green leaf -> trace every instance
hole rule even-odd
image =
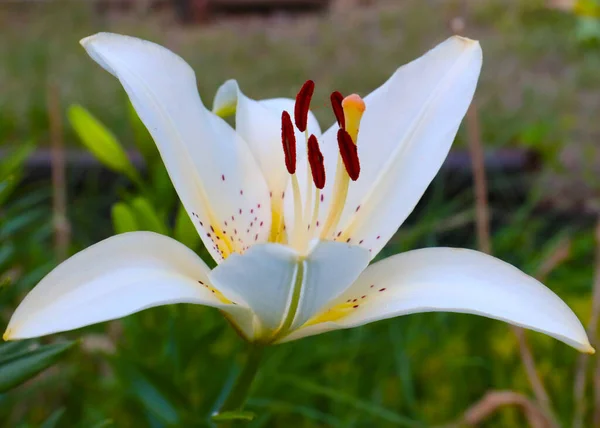
[[[87,149],[103,164],[112,170],[126,174],[131,179],[137,183],[139,177],[137,172],[129,160],[124,149],[113,134],[100,122],[85,109],[79,105],[72,105],[68,111],[68,118],[73,128]]]
[[[178,210],[174,228],[173,238],[190,248],[193,249],[197,247],[200,241],[199,235],[196,229],[183,205],[180,205]]]
[[[17,341],[5,342],[0,345],[0,363],[5,360],[11,358],[15,355],[22,353],[30,348],[32,344],[31,341],[25,340],[21,340]]]
[[[43,423],[40,427],[41,428],[54,428],[59,426],[59,424],[60,420],[65,412],[65,408],[61,407],[52,413]]]
[[[114,230],[116,234],[118,234],[140,230],[138,223],[136,220],[136,214],[129,206],[122,202],[118,202],[113,205],[111,212],[112,221]]]
[[[423,424],[373,403],[367,402],[342,391],[338,391],[331,388],[325,387],[307,380],[303,378],[294,376],[282,376],[280,380],[298,389],[303,390],[309,393],[326,397],[335,402],[347,405],[363,412],[370,414],[375,417],[394,423],[396,426],[415,427],[421,427]]]
[[[56,363],[65,352],[73,346],[75,342],[68,342],[41,346],[33,350],[28,350],[8,356],[0,361],[0,392],[5,392],[26,381],[45,369]]]
[[[173,385],[168,377],[155,373],[136,364],[122,359],[116,360],[114,362],[116,368],[120,374],[120,378],[125,382],[132,396],[151,414],[165,424],[170,425],[179,425],[181,420],[180,413],[189,407],[186,397],[180,394],[179,390]]]
[[[212,420],[216,422],[239,420],[251,421],[256,417],[255,413],[248,411],[228,411],[216,414],[211,417]]]
[[[0,180],[5,180],[12,174],[16,173],[22,166],[25,161],[34,150],[35,146],[32,142],[28,142],[17,147],[3,159],[0,163]]]
[[[148,200],[142,197],[136,197],[131,203],[131,208],[132,206],[140,230],[145,230],[163,234],[169,236],[168,231],[166,226]]]

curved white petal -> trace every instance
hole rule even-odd
[[[369,267],[338,302],[358,298],[361,304],[347,316],[336,321],[298,331],[294,337],[290,336],[289,340],[333,329],[354,327],[379,320],[412,313],[442,311],[476,314],[504,321],[550,335],[583,352],[593,352],[585,331],[576,316],[560,298],[544,285],[511,265],[491,256],[472,250],[449,248],[428,248],[408,252],[390,257]]]
[[[101,33],[81,40],[82,44],[90,56],[104,68],[119,79],[141,119],[155,140],[177,192],[204,242],[217,262],[222,261],[222,254],[237,251],[254,243],[267,241],[271,221],[268,189],[260,170],[247,145],[228,124],[205,108],[198,94],[194,72],[184,60],[165,48],[150,42],[130,37],[113,34]]]
[[[236,80],[227,80],[218,90],[213,101],[213,112],[224,114],[235,111],[236,117],[236,130],[249,145],[260,166],[274,197],[279,197],[286,189],[289,178],[285,165],[281,137],[281,114],[285,109],[293,118],[295,100],[285,98],[269,99],[257,101],[246,96],[240,89]],[[299,172],[302,167],[306,168],[306,153],[303,145],[305,140],[305,135],[295,128],[297,141],[298,165]],[[313,133],[318,138],[322,135],[318,122],[310,111],[307,128],[309,133]]]
[[[256,339],[270,340],[283,328],[289,330],[301,325],[325,307],[330,301],[338,296],[352,284],[369,262],[368,252],[358,247],[336,242],[316,241],[307,256],[302,256],[288,247],[277,244],[264,244],[253,246],[243,255],[233,255],[211,272],[210,279],[215,286],[222,290],[226,290],[232,299],[244,303],[251,308],[256,315]]]
[[[358,151],[362,170],[358,180],[350,184],[346,205],[337,230],[345,230],[344,236],[372,250],[373,258],[391,237],[413,209],[444,161],[473,96],[482,63],[482,53],[478,42],[456,36],[448,39],[418,59],[398,69],[389,80],[365,98],[366,110],[362,119],[358,139]],[[324,134],[324,145],[335,145],[337,125]]]
[[[13,314],[4,336],[7,340],[34,337],[78,328],[92,324],[122,317],[151,307],[175,303],[194,303],[217,307],[233,313],[240,320],[248,309],[241,306],[225,303],[210,289],[208,277],[210,269],[194,252],[171,238],[150,232],[132,232],[111,237],[84,250],[65,261],[48,274],[25,298]],[[243,331],[247,326],[239,326]]]
[[[276,211],[285,210],[285,220],[286,226],[290,231],[294,223],[294,213],[292,192],[290,188],[289,174],[285,165],[281,137],[281,114],[285,109],[293,118],[295,99],[279,98],[259,100],[254,100],[248,97],[241,91],[237,82],[233,79],[227,81],[218,90],[213,101],[213,112],[218,114],[227,115],[234,111],[236,115],[236,130],[248,144],[257,160],[266,179],[270,190],[272,206]],[[309,179],[312,189],[312,177],[308,169],[306,151],[306,135],[295,128],[297,147],[297,162],[296,173],[300,186],[302,205],[306,205],[306,180]],[[320,140],[321,130],[317,120],[313,113],[309,111],[307,126],[308,135],[313,134]],[[333,146],[321,147],[324,157],[328,159],[337,159],[337,143]],[[312,204],[315,195],[310,194]],[[285,207],[282,199],[283,195],[285,200]]]

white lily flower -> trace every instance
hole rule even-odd
[[[386,83],[364,98],[331,94],[337,122],[323,134],[308,108],[314,84],[307,82],[296,99],[252,100],[243,94],[235,81],[227,81],[218,91],[211,113],[198,96],[194,71],[178,56],[157,44],[125,36],[101,33],[81,40],[90,56],[121,82],[139,115],[153,137],[180,198],[218,266],[212,272],[196,254],[173,239],[144,231],[114,236],[88,248],[58,266],[31,291],[16,310],[3,338],[8,339],[28,338],[73,329],[124,316],[154,306],[176,303],[194,303],[217,307],[247,341],[277,343],[411,313],[437,311],[465,312],[490,317],[548,334],[584,352],[593,352],[581,323],[564,302],[541,283],[501,260],[472,250],[432,248],[410,251],[368,266],[413,209],[443,163],[475,91],[483,57],[478,42],[453,36],[420,58],[398,69]],[[236,130],[220,117],[235,112]]]

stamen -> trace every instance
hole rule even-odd
[[[337,136],[340,155],[343,161],[344,165],[349,177],[354,181],[358,179],[360,172],[360,165],[357,151],[357,147],[354,143],[349,133],[343,129],[339,128]]]
[[[310,106],[310,102],[313,94],[315,85],[312,80],[307,80],[302,87],[298,93],[296,97],[294,113],[294,117],[296,126],[302,133],[307,129],[308,114]]]
[[[282,113],[282,142],[285,158],[285,162],[287,170],[290,174],[294,174],[296,169],[296,141],[295,136],[294,127],[292,123],[291,118],[288,112],[284,110]]]
[[[364,102],[360,96],[356,94],[352,94],[343,99],[342,104],[346,125],[344,128],[352,138],[352,139],[356,145],[357,142],[359,126],[366,107]]]
[[[316,137],[312,133],[308,140],[308,161],[310,164],[314,185],[319,189],[323,189],[324,188],[326,176],[325,177],[324,159],[319,147],[319,145]]]
[[[344,98],[342,94],[338,91],[336,91],[331,94],[330,98],[334,114],[339,127],[341,128],[345,128],[345,122],[344,113],[342,105]]]
[[[332,237],[332,233],[336,230],[344,208],[348,191],[349,183],[349,179],[356,180],[360,173],[360,165],[356,145],[358,138],[358,133],[361,119],[366,107],[364,102],[360,96],[353,94],[342,100],[341,105],[343,110],[344,126],[338,130],[337,138],[338,138],[339,153],[333,192],[333,199],[330,205],[328,215],[320,235],[322,239],[328,239]],[[332,94],[332,103],[335,112],[335,107],[340,97]],[[348,236],[341,237],[337,236],[336,240],[346,239]],[[336,117],[340,123],[340,120],[336,113]]]

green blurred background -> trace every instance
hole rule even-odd
[[[152,8],[152,1],[108,1],[8,0],[0,2],[0,281],[0,318],[4,326],[20,300],[59,260],[112,234],[129,230],[152,230],[173,236],[206,256],[175,196],[148,134],[134,114],[119,83],[89,59],[77,41],[98,31],[118,32],[157,41],[180,54],[196,69],[202,99],[210,107],[216,88],[228,78],[236,78],[247,95],[256,98],[294,95],[306,78],[315,80],[314,110],[324,129],[333,118],[326,103],[331,90],[366,95],[399,67],[457,31],[482,42],[484,65],[476,97],[476,118],[486,153],[494,254],[545,280],[546,284],[568,303],[586,326],[593,317],[592,303],[597,247],[595,231],[600,200],[600,4],[594,0],[332,0],[316,10],[289,10],[291,1],[279,0],[276,10],[213,10],[182,21],[171,4]],[[491,411],[476,424],[485,427],[529,426],[528,405],[552,409],[551,426],[592,426],[600,420],[600,366],[597,358],[589,357],[585,371],[577,351],[538,333],[525,334],[539,376],[549,396],[549,403],[540,403],[526,375],[517,338],[507,324],[469,315],[432,313],[403,317],[270,348],[247,407],[258,415],[247,427],[315,427],[460,426],[475,422],[464,413],[488,394],[484,405]],[[208,416],[225,385],[233,380],[244,357],[245,346],[217,311],[197,306],[179,305],[151,309],[127,318],[59,335],[0,347],[0,424],[13,427],[117,427],[210,426]],[[450,159],[415,211],[382,253],[387,255],[422,246],[450,245],[477,248],[474,201],[466,128],[460,130]],[[504,405],[498,391],[513,391]],[[574,393],[576,377],[587,381]]]

